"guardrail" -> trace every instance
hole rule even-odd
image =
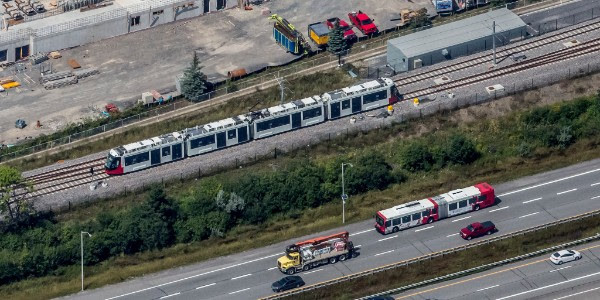
[[[334,284],[375,274],[384,271],[412,264],[461,251],[475,247],[510,238],[528,233],[546,229],[550,227],[595,216],[600,214],[600,209],[594,211],[562,219],[544,224],[521,230],[490,238],[458,247],[451,248],[410,259],[363,271],[329,280],[315,284],[306,286],[278,294],[265,297],[260,299],[280,299],[285,297],[328,286]]]

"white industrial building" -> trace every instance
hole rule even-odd
[[[526,29],[527,25],[522,21],[520,17],[506,8],[502,8],[462,20],[453,22],[390,40],[387,45],[387,64],[397,72],[403,72],[445,61],[453,58],[491,49],[493,45],[493,21],[496,25],[495,36],[497,46],[501,46],[516,40],[520,40],[526,37],[527,33]]]
[[[25,17],[24,21],[14,25],[9,25],[8,15],[4,15],[0,37],[0,62],[13,62],[38,52],[48,52],[77,46],[136,31],[150,28],[178,20],[199,16],[206,13],[238,6],[242,0],[113,0],[111,4],[93,9],[74,10],[58,14],[50,12]]]

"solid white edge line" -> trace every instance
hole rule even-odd
[[[415,230],[415,232],[417,232],[433,228],[434,226],[433,225],[431,226],[420,229]]]
[[[597,273],[594,273],[582,276],[564,281],[552,284],[534,289],[526,291],[496,299],[497,300],[502,300],[511,298],[519,296],[533,292],[551,287],[563,284],[582,279],[586,278],[600,274],[600,272],[595,272]]]
[[[242,292],[250,289],[251,288],[246,288],[244,289],[232,292],[229,293],[229,295],[230,295]]]
[[[539,187],[543,186],[562,181],[570,179],[581,176],[600,171],[600,169],[596,169],[594,170],[588,171],[581,173],[562,178],[544,183],[513,191],[498,195],[496,196],[500,197],[520,192]]]
[[[494,288],[500,286],[499,284],[497,285],[496,285],[484,288],[477,290],[477,292],[479,292]]]
[[[135,291],[120,295],[104,299],[109,300],[115,299],[145,291],[156,288],[190,279],[209,274],[228,269],[254,262],[280,255],[285,253],[278,253],[264,257],[251,260],[242,263],[221,268],[206,272],[190,276],[169,282],[153,286]]]
[[[469,216],[465,217],[451,221],[454,222],[460,221],[463,220],[468,219],[472,216]]]
[[[559,195],[567,193],[574,191],[578,190],[577,189],[576,187],[575,189],[573,189],[561,192],[558,192],[557,195]]]
[[[395,250],[391,250],[387,251],[373,255],[376,256],[377,256],[390,253],[394,251]]]
[[[558,271],[572,267],[572,265],[568,266],[567,266],[560,268],[549,271],[549,273],[555,272]]]
[[[488,211],[491,213],[492,212],[498,211],[509,208],[509,206],[507,206],[505,207],[499,208],[492,210]]]
[[[452,236],[459,235],[459,233],[455,233],[453,234],[448,235],[445,237],[451,237]]]
[[[521,216],[518,218],[522,218],[538,214],[540,212],[535,212],[533,213]]]
[[[251,273],[247,273],[249,274],[246,274],[239,276],[231,278],[231,280],[235,280],[246,277],[253,275]]]
[[[537,201],[542,199],[542,197],[538,197],[540,198],[537,198],[530,200],[522,202],[524,204],[526,204],[532,202]]]
[[[202,286],[196,288],[196,290],[212,286],[216,285],[216,283],[213,283],[209,284]]]
[[[600,287],[595,287],[597,288],[594,288],[583,291],[569,295],[568,295],[553,299],[554,300],[559,300],[582,294],[593,291],[600,289]]]
[[[159,298],[159,299],[163,299],[178,295],[182,292],[179,292],[169,295],[164,296]]]
[[[379,239],[378,242],[379,242],[391,239],[399,236],[397,235],[393,235],[395,236],[391,236],[386,238]]]

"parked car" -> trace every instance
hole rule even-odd
[[[345,20],[334,17],[335,18],[331,18],[327,19],[326,23],[329,29],[335,28],[334,27],[336,22],[339,22],[340,27],[344,30],[344,39],[348,41],[349,42],[353,42],[357,40],[357,36],[352,28]]]
[[[363,34],[367,35],[376,34],[378,33],[378,29],[368,15],[359,10],[358,12],[352,12],[348,14],[348,16],[350,20]]]
[[[471,224],[460,230],[460,234],[463,239],[469,240],[486,234],[490,235],[497,230],[494,224],[491,221],[481,222],[476,222]]]
[[[299,287],[304,285],[305,283],[301,277],[297,276],[286,276],[272,284],[272,290],[275,292],[279,292]]]
[[[552,254],[550,257],[550,261],[555,264],[560,265],[564,263],[572,261],[581,259],[583,255],[579,252],[575,250],[562,250]]]

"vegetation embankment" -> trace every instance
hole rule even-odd
[[[450,255],[442,256],[414,264],[384,271],[365,277],[347,281],[297,295],[286,297],[296,299],[354,299],[393,289],[407,285],[469,269],[540,250],[553,246],[596,235],[600,229],[600,216],[595,216],[563,224],[557,225],[538,231],[479,246],[454,253]]]
[[[86,287],[91,288],[124,280],[131,277],[266,245],[340,225],[340,205],[338,199],[341,192],[340,163],[351,162],[355,166],[348,168],[345,179],[347,191],[351,196],[347,208],[347,220],[352,221],[370,219],[374,211],[404,202],[485,180],[495,183],[600,156],[596,148],[600,141],[600,100],[595,96],[495,118],[486,118],[485,109],[473,118],[478,122],[462,123],[452,115],[439,115],[366,133],[343,137],[251,166],[192,181],[167,183],[164,189],[108,200],[54,216],[42,215],[15,223],[5,223],[0,230],[0,293],[12,299],[26,299],[43,295],[49,298],[78,291],[79,231],[94,233],[85,243]],[[517,99],[515,105],[527,106],[536,104]]]

